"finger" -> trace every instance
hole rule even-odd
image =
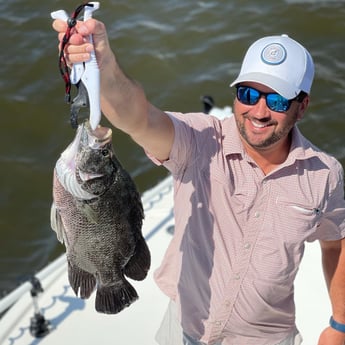
[[[68,42],[69,45],[75,45],[77,46],[84,45],[81,49],[85,50],[86,46],[87,48],[86,50],[89,52],[93,50],[93,47],[91,43],[89,43],[89,38],[86,38],[82,36],[79,34],[72,34]],[[60,33],[58,34],[59,44],[59,49],[61,49],[61,44],[64,38],[65,34],[64,33]]]
[[[104,33],[105,29],[105,27],[103,23],[95,19],[91,18],[84,22],[85,21],[77,21],[75,28],[76,28],[76,31],[85,36],[87,35],[94,34],[99,34]],[[66,22],[62,20],[58,19],[56,19],[52,22],[52,26],[55,31],[60,32],[66,32],[68,26]]]
[[[89,53],[85,53],[71,54],[65,53],[65,58],[69,66],[75,63],[85,62],[89,60],[90,60],[91,56]]]
[[[58,34],[58,40],[61,42],[62,41],[65,34],[66,33],[62,32]]]
[[[67,26],[68,27],[66,22],[62,20],[58,19],[57,19],[52,22],[52,26],[54,30],[60,33],[63,32],[63,33],[67,30]]]
[[[84,22],[78,22],[76,26],[76,31],[83,35],[91,35],[89,34],[97,35],[105,32],[105,27],[103,23],[93,18],[91,18]]]
[[[88,38],[86,38],[83,36],[75,32],[75,31],[76,30],[72,31],[71,37],[70,37],[68,42],[72,42],[72,44],[82,44],[89,41]],[[65,36],[65,32],[61,32],[59,33],[58,34],[58,38],[60,42],[62,42]]]
[[[78,54],[89,53],[93,51],[93,45],[89,43],[84,43],[86,44],[78,45],[74,45],[68,44],[65,49],[65,53],[70,55],[74,54]]]
[[[84,62],[90,60],[91,56],[90,54],[93,49],[93,45],[89,43],[85,43],[87,44],[78,45],[74,45],[68,44],[65,48],[64,55],[69,64],[71,64],[79,62]]]
[[[79,45],[84,44],[88,42],[89,42],[89,36],[84,36],[79,33],[73,33],[70,38],[69,41],[70,44],[75,45]]]

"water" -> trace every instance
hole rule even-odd
[[[232,104],[233,92],[228,86],[238,72],[241,60],[249,44],[264,35],[287,33],[304,44],[313,55],[317,68],[310,109],[299,125],[305,135],[321,148],[334,155],[345,165],[344,131],[345,127],[344,93],[345,87],[344,39],[345,25],[345,1],[308,1],[288,0],[284,1],[224,0],[199,1],[183,0],[148,0],[116,1],[104,0],[96,15],[107,24],[110,40],[121,64],[128,74],[138,80],[144,87],[150,100],[159,107],[166,110],[187,111],[201,111],[200,95],[212,94],[219,106]],[[64,102],[64,85],[57,68],[57,38],[51,27],[50,12],[59,9],[73,10],[71,1],[12,0],[8,1],[0,0],[1,64],[0,96],[1,112],[0,157],[0,292],[9,291],[64,251],[50,228],[49,216],[51,200],[52,171],[57,158],[75,134],[68,124],[69,108]],[[115,131],[114,142],[118,156],[129,171],[142,192],[152,186],[166,175],[166,171],[151,164],[140,149],[125,134]]]

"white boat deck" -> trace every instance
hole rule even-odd
[[[154,188],[144,194],[143,200],[146,216],[143,231],[151,251],[152,259],[152,268],[147,278],[142,282],[133,282],[139,295],[139,300],[117,315],[105,315],[97,313],[94,309],[94,295],[87,301],[76,298],[68,283],[65,256],[60,257],[53,264],[54,269],[47,277],[40,278],[45,291],[39,299],[39,305],[46,319],[50,321],[52,329],[48,335],[42,338],[33,338],[30,333],[30,319],[34,313],[32,300],[29,292],[26,292],[0,320],[0,345],[34,345],[38,344],[47,345],[75,344],[92,345],[96,344],[147,345],[156,345],[154,338],[168,303],[167,299],[154,284],[152,276],[155,269],[159,264],[171,237],[167,229],[174,224],[172,205],[172,177],[168,177]],[[303,344],[310,345],[316,345],[319,334],[327,325],[330,314],[330,307],[321,268],[320,252],[318,242],[307,246],[306,254],[296,282],[297,324],[304,338]],[[0,303],[0,311],[6,301],[4,298]]]

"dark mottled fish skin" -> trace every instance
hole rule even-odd
[[[92,133],[87,123],[80,125],[75,140],[64,152],[58,161],[54,170],[53,189],[53,202],[51,214],[51,220],[52,228],[56,231],[58,239],[65,244],[68,264],[68,275],[71,287],[82,298],[88,298],[97,287],[95,307],[98,312],[113,314],[117,313],[128,306],[138,298],[137,292],[125,277],[141,281],[145,278],[150,267],[150,253],[141,231],[144,214],[140,196],[134,183],[128,173],[124,170],[114,154],[111,141],[111,130],[102,126]]]

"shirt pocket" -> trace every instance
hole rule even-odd
[[[290,228],[291,232],[306,233],[313,229],[315,230],[320,224],[321,219],[322,215],[322,208],[318,205],[296,200],[287,199],[283,197],[277,197],[276,204],[281,224],[288,229]]]

